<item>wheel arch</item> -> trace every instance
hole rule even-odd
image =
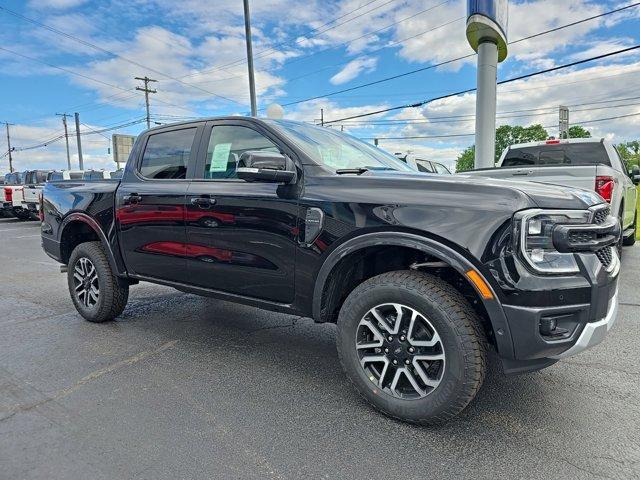
[[[455,271],[471,285],[474,285],[465,274],[470,271],[475,271],[490,289],[493,299],[486,299],[481,296],[475,286],[470,287],[478,294],[478,297],[487,313],[488,320],[494,333],[496,346],[501,356],[513,358],[513,347],[509,327],[496,291],[488,280],[473,262],[461,253],[436,239],[412,233],[393,231],[385,231],[364,234],[350,239],[341,244],[329,253],[319,270],[316,279],[313,292],[312,315],[316,322],[326,322],[331,320],[323,309],[323,298],[331,275],[351,258],[356,258],[358,254],[374,247],[397,247],[423,253],[444,263]]]
[[[60,234],[59,238],[61,259],[66,265],[74,248],[81,243],[89,241],[100,241],[112,271],[118,276],[122,276],[123,272],[118,266],[118,262],[109,242],[102,229],[95,219],[86,214],[78,212],[74,212],[66,216],[59,227]]]

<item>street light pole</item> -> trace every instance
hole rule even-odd
[[[475,138],[475,168],[489,168],[495,166],[496,109],[498,49],[497,45],[489,40],[479,44],[478,49],[477,75],[476,115]]]
[[[246,39],[247,59],[251,107],[251,116],[257,116],[257,107],[255,85],[252,45],[251,27],[249,5],[249,0],[243,0],[244,6],[245,31]]]

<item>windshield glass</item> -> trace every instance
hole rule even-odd
[[[327,128],[314,126],[292,121],[275,120],[267,120],[271,125],[280,130],[310,157],[318,163],[334,170],[366,168],[372,170],[388,170],[411,171],[413,170],[394,156],[378,148],[345,133]]]
[[[590,143],[555,144],[543,145],[531,147],[517,148],[511,148],[507,153],[501,166],[504,167],[527,166],[535,166],[584,165],[591,165],[602,164],[610,166],[610,161],[603,143],[588,142]]]

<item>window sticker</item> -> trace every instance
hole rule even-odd
[[[214,149],[211,155],[211,161],[209,169],[209,172],[224,172],[227,170],[227,166],[232,143],[221,143],[215,145]]]

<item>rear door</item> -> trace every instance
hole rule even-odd
[[[187,270],[191,282],[203,287],[235,294],[282,303],[290,303],[294,297],[294,270],[297,233],[297,198],[291,194],[291,188],[272,183],[246,182],[237,178],[236,166],[241,153],[251,150],[291,153],[271,133],[252,123],[240,120],[209,122],[202,139],[199,166],[187,194]]]
[[[120,236],[120,243],[129,273],[139,276],[175,282],[187,281],[186,261],[185,199],[188,186],[196,162],[198,142],[205,123],[196,123],[153,131],[141,139],[134,168],[127,168],[116,194],[116,215]]]

